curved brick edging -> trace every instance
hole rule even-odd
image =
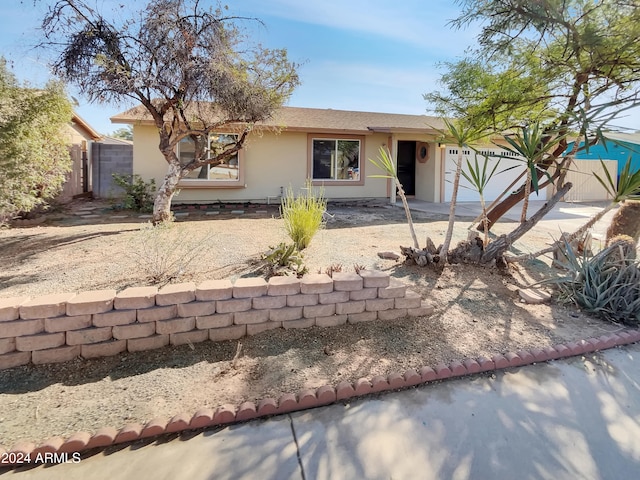
[[[192,414],[180,413],[168,420],[161,418],[152,419],[143,425],[138,423],[128,424],[121,428],[105,427],[92,434],[88,432],[78,432],[66,438],[54,437],[40,443],[18,442],[9,451],[0,446],[0,456],[7,452],[24,455],[30,454],[32,459],[41,454],[85,452],[92,449],[127,443],[168,434],[226,425],[274,415],[283,414],[328,405],[336,402],[382,392],[404,389],[436,381],[571,357],[624,345],[640,342],[640,330],[629,330],[622,332],[548,347],[494,355],[490,358],[483,357],[423,367],[419,370],[410,369],[403,373],[394,372],[384,376],[375,376],[370,379],[362,378],[352,382],[343,381],[334,386],[326,385],[313,389],[304,389],[297,394],[283,393],[278,399],[264,398],[257,403],[245,402],[237,406],[226,404],[215,409],[203,408]],[[1,464],[1,466],[17,466],[10,464]]]

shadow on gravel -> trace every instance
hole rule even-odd
[[[73,235],[56,235],[34,234],[16,236],[12,237],[0,238],[0,263],[6,267],[14,263],[19,263],[27,260],[31,257],[45,253],[49,253],[53,254],[56,248],[77,244],[100,238],[127,233],[128,230],[120,231],[107,231]],[[19,246],[19,253],[15,254],[16,251],[15,246]],[[2,252],[10,252],[10,255]]]

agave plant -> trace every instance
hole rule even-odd
[[[593,257],[589,258],[584,254],[579,258],[570,246],[569,241],[565,238],[563,247],[560,251],[565,260],[561,265],[567,270],[567,275],[554,281],[566,297],[570,299],[586,311],[599,315],[611,321],[636,326],[640,324],[640,264],[635,257],[635,243],[629,238],[616,241]]]
[[[262,259],[264,263],[267,272],[267,276],[285,276],[291,274],[300,277],[309,271],[304,263],[304,256],[297,248],[295,244],[287,244],[282,242],[275,247],[271,247],[267,253],[262,255]]]

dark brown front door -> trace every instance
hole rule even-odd
[[[415,174],[416,152],[416,141],[398,141],[397,170],[398,178],[404,189],[406,195],[415,195]]]

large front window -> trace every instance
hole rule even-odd
[[[240,177],[239,155],[237,153],[232,156],[225,159],[223,163],[216,165],[204,165],[193,170],[183,177],[183,180],[190,181],[204,180],[213,181],[238,181]],[[231,147],[237,142],[238,136],[235,134],[219,134],[210,134],[207,140],[205,156],[202,158],[214,158],[225,149]],[[186,165],[193,161],[195,157],[196,143],[192,138],[188,137],[181,140],[178,147],[178,155],[182,165]]]
[[[342,139],[314,138],[312,142],[312,158],[313,180],[335,180],[360,181],[360,140]]]

